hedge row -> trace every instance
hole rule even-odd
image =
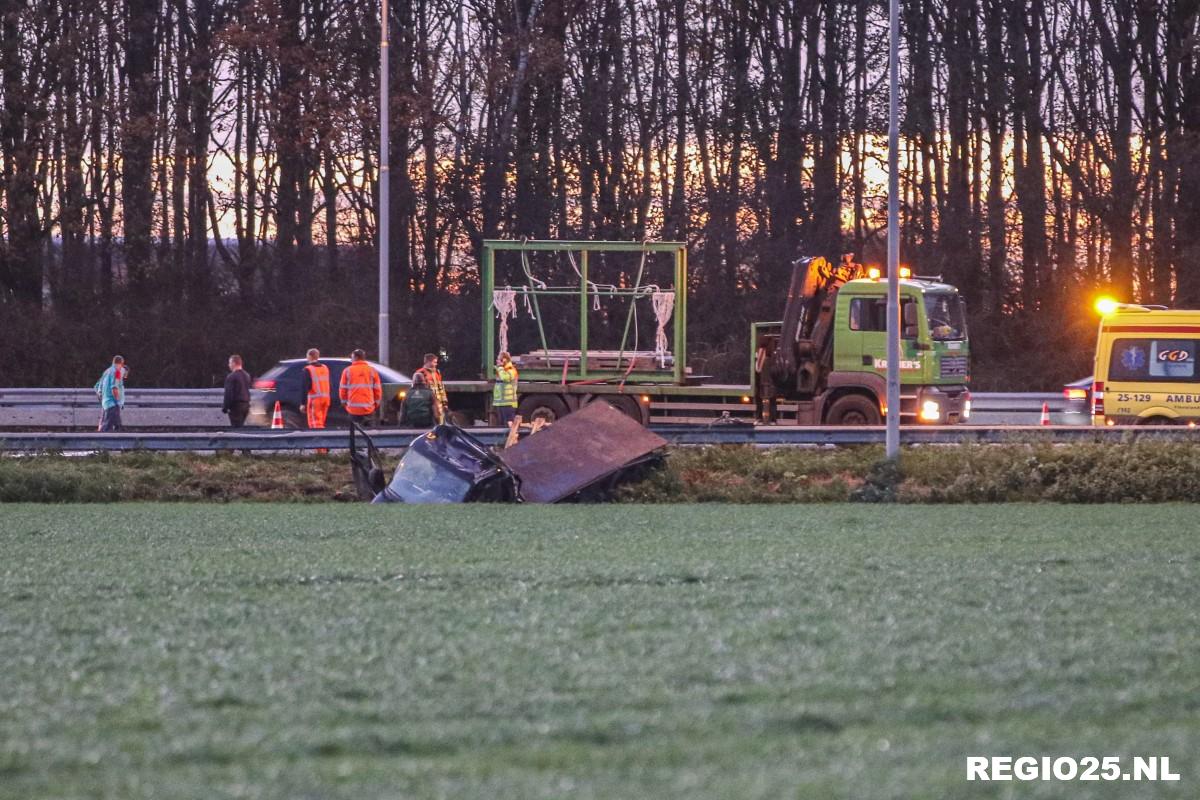
[[[884,460],[881,447],[821,449],[729,447],[681,448],[671,451],[664,466],[638,483],[624,487],[617,498],[624,502],[719,502],[750,503],[872,501],[959,503],[1042,501],[1075,503],[1200,501],[1200,443],[1139,441],[1119,443],[923,446],[904,449],[899,469]],[[0,502],[109,502],[125,500],[188,501],[322,501],[355,499],[346,456],[262,456],[129,453],[81,457],[0,458]]]
[[[26,458],[0,458],[0,502],[111,502],[132,500],[151,501],[322,501],[354,498],[346,456],[267,456],[156,454],[137,452],[75,457],[56,455]]]
[[[1110,443],[923,446],[904,449],[898,471],[877,447],[818,449],[723,447],[674,450],[665,468],[637,485],[624,488],[621,499],[636,502],[781,502],[882,501],[949,503],[976,502],[1043,501],[1072,503],[1200,501],[1200,443],[1141,441],[1126,443]]]

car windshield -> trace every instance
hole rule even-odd
[[[400,462],[389,487],[392,492],[407,503],[452,503],[463,502],[472,486],[472,482],[453,470],[437,463],[415,448],[410,448]]]
[[[277,380],[284,375],[287,370],[287,366],[283,364],[280,364],[273,367],[258,378],[261,380]]]
[[[410,384],[412,379],[402,373],[377,363],[368,361],[378,372],[382,383],[391,384]],[[306,362],[302,360],[294,360],[289,362],[285,362],[277,366],[263,376],[263,378],[277,378],[289,369],[289,364],[294,370],[291,376],[299,376]],[[337,360],[321,359],[321,363],[329,367],[335,379],[350,362],[346,360]]]
[[[411,383],[410,377],[388,367],[372,362],[372,366],[377,370],[383,383]]]
[[[963,300],[956,294],[947,293],[925,294],[925,305],[931,337],[936,341],[963,340],[967,335]]]

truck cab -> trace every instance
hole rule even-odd
[[[886,412],[886,282],[872,271],[867,277],[853,278],[830,288],[824,312],[832,317],[820,341],[798,340],[797,349],[811,354],[813,379],[780,382],[780,371],[768,369],[782,336],[783,323],[756,323],[751,337],[756,355],[752,377],[757,396],[762,399],[760,411],[764,419],[787,421],[794,407],[796,424],[879,424]],[[970,412],[969,375],[969,343],[964,304],[956,288],[935,278],[905,276],[900,282],[901,316],[901,418],[903,423],[952,424],[968,420]]]

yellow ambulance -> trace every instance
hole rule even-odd
[[[1196,424],[1200,419],[1200,369],[1197,364],[1200,353],[1200,310],[1179,310],[1117,303],[1106,298],[1097,302],[1096,307],[1101,315],[1095,360],[1092,416],[1094,425],[1139,424]]]

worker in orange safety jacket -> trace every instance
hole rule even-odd
[[[306,412],[308,429],[325,429],[328,411],[331,403],[330,374],[328,367],[320,362],[320,353],[317,348],[308,349],[306,356],[307,362],[303,369],[303,388],[304,402],[300,408]]]
[[[341,376],[339,388],[339,399],[353,421],[364,427],[370,425],[374,418],[374,414],[382,400],[382,384],[378,373],[365,359],[365,352],[361,349],[355,349],[351,355],[352,363],[346,367]]]
[[[439,359],[437,354],[431,353],[426,353],[423,358],[423,366],[413,374],[423,376],[425,384],[433,392],[434,406],[434,419],[439,424],[443,424],[448,414],[448,396],[438,366]]]

